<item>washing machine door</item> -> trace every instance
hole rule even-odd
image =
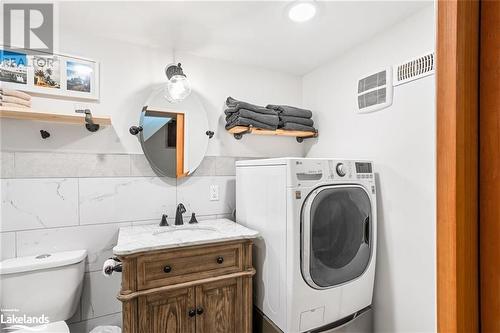
[[[304,202],[302,209],[301,224],[301,264],[302,274],[306,282],[312,287],[318,289],[331,288],[350,281],[362,275],[370,262],[372,251],[372,210],[370,197],[364,187],[357,185],[333,185],[318,188],[311,192]]]

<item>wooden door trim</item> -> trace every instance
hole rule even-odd
[[[472,0],[438,0],[437,23],[437,189],[437,326],[439,332],[477,332],[479,328],[478,293],[478,122],[478,66],[479,40],[479,2]]]
[[[481,331],[486,332],[500,332],[500,267],[497,263],[500,255],[498,244],[500,231],[500,104],[498,100],[500,88],[500,65],[499,61],[500,47],[500,1],[481,1],[480,84],[479,139],[480,145],[479,160],[480,170],[479,177],[480,241],[480,295]]]

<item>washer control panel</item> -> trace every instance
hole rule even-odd
[[[368,162],[355,162],[356,175],[357,179],[373,179],[374,175],[373,177],[372,163]]]
[[[372,163],[368,161],[360,161],[333,159],[299,159],[297,160],[292,160],[291,167],[292,165],[290,182],[291,186],[311,186],[320,182],[341,181],[346,182],[350,180],[360,180],[373,181],[374,177],[372,167]]]

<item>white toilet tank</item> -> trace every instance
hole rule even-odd
[[[39,317],[43,315],[51,322],[67,320],[75,313],[81,295],[84,273],[84,260],[86,256],[86,249],[77,251],[59,252],[34,256],[9,259],[0,262],[0,298],[2,311],[9,310],[9,315],[13,309],[19,310],[15,316],[23,315]]]

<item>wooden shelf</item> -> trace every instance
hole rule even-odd
[[[310,138],[319,136],[317,132],[309,131],[300,131],[279,129],[275,130],[260,129],[251,127],[241,126],[236,126],[228,130],[228,132],[234,135],[236,139],[240,139],[245,134],[263,135],[276,136],[286,136],[298,138],[297,139],[298,142],[302,142],[306,138]]]
[[[79,114],[69,115],[45,112],[34,110],[30,108],[18,108],[6,107],[0,106],[0,118],[8,118],[13,119],[28,120],[48,122],[52,122],[72,124],[85,125],[86,123],[84,114]],[[94,123],[103,126],[111,126],[111,118],[108,116],[96,116],[92,115],[92,119]]]

